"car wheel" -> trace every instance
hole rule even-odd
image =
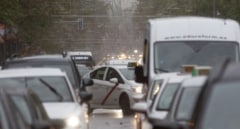
[[[88,109],[88,113],[87,111],[88,115],[92,114],[92,113],[94,109],[92,108],[91,107],[90,103],[87,103]]]
[[[126,94],[122,94],[124,95],[121,95],[120,100],[120,106],[122,110],[124,116],[128,116],[133,114],[133,110],[132,112],[130,105],[130,101],[127,95]]]
[[[142,124],[140,119],[138,119],[136,123],[137,125],[136,124],[137,129],[142,129]]]

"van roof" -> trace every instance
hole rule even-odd
[[[149,20],[150,30],[152,34],[151,38],[155,41],[152,42],[158,41],[175,40],[207,40],[212,41],[210,40],[225,41],[239,41],[240,39],[240,28],[238,22],[235,21],[230,19],[225,19],[215,18],[203,17],[188,16],[184,17],[173,17],[165,18],[151,19]]]

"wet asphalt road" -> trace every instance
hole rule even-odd
[[[97,109],[99,110],[94,110],[94,111],[89,117],[89,125],[90,129],[134,129],[135,123],[133,116],[131,116],[123,117],[122,112],[121,110],[113,110]]]

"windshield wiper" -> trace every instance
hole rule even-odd
[[[49,87],[49,90],[53,92],[53,93],[59,97],[59,101],[63,101],[63,96],[54,88],[48,83],[42,79],[40,77],[39,80],[43,85],[44,83],[44,87],[45,85],[48,89]]]
[[[155,68],[155,72],[161,72],[168,73],[169,71],[170,70],[166,70],[161,68]]]

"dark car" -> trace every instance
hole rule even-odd
[[[31,129],[31,127],[26,123],[28,122],[24,121],[23,117],[21,113],[16,106],[6,94],[5,89],[1,88],[0,89],[0,128],[3,129]]]
[[[84,89],[84,87],[81,87],[81,77],[74,63],[71,58],[58,54],[60,55],[42,55],[34,56],[19,58],[15,58],[6,60],[3,66],[2,65],[2,69],[11,69],[15,68],[34,67],[48,67],[59,68],[64,71],[65,71],[71,82],[75,90],[76,89]]]
[[[57,120],[53,120],[49,119],[49,118],[40,100],[36,94],[31,90],[26,88],[8,87],[1,87],[0,89],[2,89],[4,95],[9,98],[9,99],[16,107],[18,111],[22,114],[23,118],[24,121],[33,129],[52,129],[50,128],[56,129],[63,128],[64,126],[64,121]]]

